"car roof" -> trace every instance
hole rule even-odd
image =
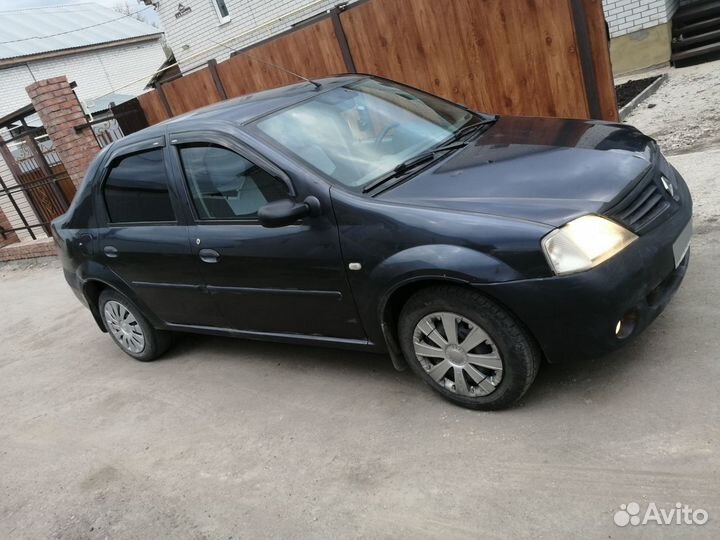
[[[230,122],[239,126],[274,111],[282,109],[305,100],[313,96],[348,84],[367,77],[367,75],[340,75],[312,80],[322,85],[318,88],[307,81],[246,95],[236,98],[230,99],[189,112],[169,119],[124,137],[112,146],[124,146],[154,136],[159,136],[165,133],[168,128],[192,129],[194,125],[207,125],[208,121],[218,120],[224,122]]]

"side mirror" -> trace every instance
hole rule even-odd
[[[273,202],[261,207],[258,211],[258,219],[263,226],[269,228],[275,228],[290,225],[307,216],[315,216],[320,214],[320,201],[315,197],[309,196],[302,202],[295,202],[289,199],[285,199]]]

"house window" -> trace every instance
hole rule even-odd
[[[212,0],[213,6],[214,6],[221,23],[228,22],[230,19],[230,14],[225,0]]]

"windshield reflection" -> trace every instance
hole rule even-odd
[[[384,81],[366,79],[352,85],[327,91],[310,100],[278,112],[259,121],[256,126],[278,145],[331,179],[348,187],[359,188],[384,175],[405,161],[451,138],[455,132],[476,118],[471,112],[427,94]]]

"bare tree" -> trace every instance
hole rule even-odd
[[[124,15],[132,17],[140,21],[157,27],[157,23],[150,21],[146,16],[143,9],[147,7],[141,0],[135,0],[135,5],[132,5],[132,0],[117,0],[113,6],[113,10]]]

